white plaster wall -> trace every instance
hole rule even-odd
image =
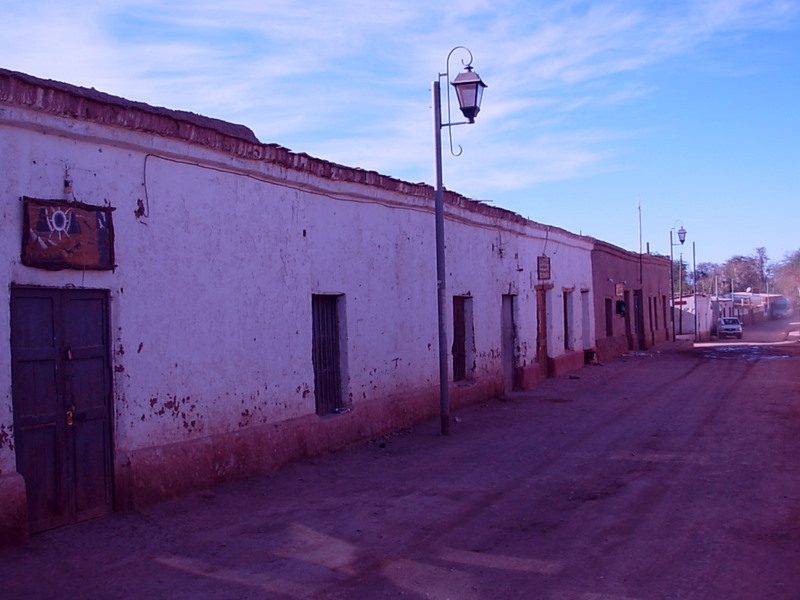
[[[208,161],[224,162],[226,157],[185,145],[162,142],[161,151],[183,152],[189,164],[146,155],[146,136],[85,126],[78,140],[52,134],[75,126],[50,117],[47,134],[22,128],[2,127],[4,171],[15,174],[3,184],[2,253],[5,279],[18,285],[73,286],[110,289],[116,447],[130,450],[314,413],[311,325],[311,293],[344,293],[347,310],[347,391],[353,403],[434,384],[435,374],[435,287],[432,215],[428,212],[331,198],[222,170]],[[75,199],[92,204],[110,203],[114,208],[116,272],[39,271],[19,265],[22,195],[45,198],[62,197],[65,172],[70,172]],[[3,401],[0,424],[11,435],[10,347],[3,343]],[[0,458],[3,470],[13,470],[13,452],[4,446]],[[6,286],[1,333],[8,340],[8,290]],[[134,216],[140,200],[147,209],[147,216]]]
[[[546,252],[551,258],[551,267],[553,288],[549,291],[548,304],[548,355],[552,357],[560,356],[566,353],[564,339],[564,306],[563,297],[565,288],[572,290],[572,316],[570,348],[574,351],[584,350],[583,335],[584,330],[589,332],[590,339],[595,339],[593,306],[591,302],[586,314],[581,308],[581,292],[592,288],[591,241],[576,238],[560,230],[549,236]],[[590,319],[588,325],[583,323],[584,318]]]
[[[124,383],[118,382],[118,399],[124,388],[126,409],[119,419],[130,419],[121,427],[137,437],[124,443],[130,448],[293,418],[314,413],[313,372],[311,360],[311,294],[344,294],[346,310],[346,396],[355,403],[432,384],[435,373],[432,347],[435,333],[420,315],[435,319],[435,283],[425,231],[426,213],[348,200],[340,200],[201,167],[178,164],[151,158],[148,163],[149,218],[124,236],[118,234],[120,276],[127,280],[118,317],[126,345]]]
[[[1,109],[0,114],[0,167],[4,175],[0,190],[0,257],[0,279],[4,282],[0,304],[0,339],[5,340],[0,346],[0,398],[5,399],[0,406],[0,436],[12,440],[11,364],[10,357],[10,284],[62,287],[80,287],[110,289],[113,297],[118,287],[118,278],[109,272],[81,272],[70,270],[54,272],[27,268],[20,263],[22,224],[22,195],[50,199],[65,198],[64,181],[67,174],[77,187],[92,197],[90,203],[102,205],[110,198],[123,205],[130,201],[132,172],[128,174],[126,154],[107,147],[103,144],[87,144],[71,138],[74,134],[81,135],[85,129],[74,123],[67,137],[41,132],[49,120],[27,112],[14,109]],[[0,442],[0,472],[8,472],[16,469],[12,444]],[[6,119],[21,124],[21,128],[9,125]]]
[[[591,288],[591,243],[562,231],[532,224],[521,226],[451,210],[453,216],[471,220],[451,219],[446,222],[448,287],[448,345],[452,345],[452,295],[472,295],[475,333],[475,377],[502,377],[502,295],[507,294],[516,295],[515,318],[518,348],[517,367],[527,367],[535,361],[537,325],[535,286],[541,284],[553,285],[548,292],[547,316],[548,328],[548,357],[558,357],[565,353],[563,337],[563,288],[575,288],[575,306],[573,312],[573,349],[582,350],[583,318],[580,306],[580,291]],[[551,280],[539,281],[537,277],[537,257],[546,253],[551,259]],[[589,307],[589,334],[594,335],[593,310]]]
[[[346,398],[355,406],[379,397],[429,388],[438,383],[434,222],[430,206],[423,210],[419,199],[404,199],[384,190],[289,173],[275,166],[233,158],[211,150],[130,131],[71,121],[7,108],[0,113],[0,165],[6,176],[0,187],[0,277],[17,285],[68,286],[110,290],[116,449],[134,450],[314,413],[313,374],[311,359],[311,294],[344,294],[346,310]],[[537,255],[551,255],[553,276],[548,313],[550,357],[563,354],[561,289],[574,287],[576,303],[591,281],[590,243],[575,236],[537,226],[511,223],[448,206],[447,237],[448,296],[467,293],[474,298],[476,377],[501,377],[501,294],[516,294],[520,367],[534,361],[536,328],[535,292]],[[76,201],[114,207],[117,270],[111,272],[41,271],[20,265],[21,197],[61,198],[65,173],[71,177]],[[0,436],[10,435],[12,423],[9,345],[0,343]],[[9,340],[9,285],[5,285],[0,303],[0,339]],[[0,445],[0,472],[14,471],[14,454],[9,444]],[[582,336],[582,324],[576,320],[572,331]],[[140,204],[148,211],[143,217],[134,214]],[[448,315],[449,338],[452,343],[452,317]],[[578,303],[575,318],[583,317]]]

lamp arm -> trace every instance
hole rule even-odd
[[[439,81],[444,77],[446,81],[447,107],[447,122],[440,125],[443,129],[445,126],[448,130],[450,152],[452,156],[457,157],[462,154],[463,150],[460,144],[457,151],[455,150],[452,133],[452,127],[456,125],[469,124],[467,121],[455,123],[452,122],[451,111],[450,85],[450,61],[453,54],[458,50],[464,50],[469,56],[469,61],[461,60],[463,67],[471,66],[473,60],[473,56],[470,50],[463,46],[455,46],[448,54],[446,61],[446,73],[439,73]]]

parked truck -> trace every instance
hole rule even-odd
[[[786,298],[781,297],[771,301],[769,307],[769,315],[771,319],[781,319],[789,317],[792,313],[792,307],[790,301]]]

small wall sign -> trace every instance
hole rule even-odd
[[[551,277],[551,265],[550,258],[544,255],[537,257],[537,264],[538,280],[549,280]]]
[[[62,200],[47,200],[24,197],[23,202],[22,263],[30,267],[52,270],[73,269],[86,270],[110,270],[114,268],[114,238],[111,207],[102,207]]]

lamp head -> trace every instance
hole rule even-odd
[[[686,237],[686,231],[682,226],[677,232],[679,240],[681,244],[684,244]]]
[[[471,65],[467,65],[464,72],[460,73],[451,83],[455,88],[459,104],[459,108],[467,119],[469,123],[474,123],[475,118],[479,112],[482,99],[483,89],[487,87],[478,74],[474,72]]]

